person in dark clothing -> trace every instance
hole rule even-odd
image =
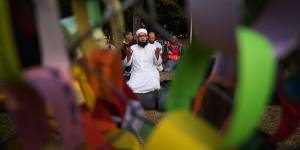
[[[122,58],[123,60],[126,56],[126,49],[133,45],[137,43],[134,39],[133,36],[132,32],[131,31],[127,31],[124,36],[124,39],[122,47]]]
[[[133,45],[137,44],[136,40],[135,40],[131,31],[126,31],[128,32],[125,32],[124,36],[124,40],[122,46],[122,51],[121,49],[122,55],[122,60],[124,60],[126,56],[126,53],[127,49]],[[126,66],[128,67],[124,67],[124,70],[123,75],[126,81],[127,81],[131,78],[130,77],[131,66]]]

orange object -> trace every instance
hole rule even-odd
[[[103,149],[108,150],[112,150],[113,148],[109,145],[105,143],[107,143],[107,139],[104,136],[104,134],[98,131],[97,128],[96,124],[94,124],[94,122],[87,108],[83,107],[81,107],[81,116],[83,124],[85,135],[86,141],[88,145],[91,150],[95,150],[98,149],[104,145],[108,145]]]
[[[121,51],[119,51],[116,55],[115,53],[114,59],[112,65],[111,71],[112,77],[111,76],[112,82],[113,82],[115,86],[122,90],[124,88],[124,84],[123,71],[121,64],[122,64],[121,57]]]
[[[112,80],[112,72],[113,68],[112,67],[114,60],[114,52],[110,50],[104,50],[97,48],[93,50],[92,49],[91,54],[88,60],[88,64],[90,73],[89,74],[89,78],[91,85],[94,90],[97,97],[102,99],[105,100],[110,100],[111,98],[111,91],[109,87],[103,82],[99,79],[99,75],[103,76],[106,80]]]
[[[230,119],[230,116],[227,116],[224,120],[220,128],[221,132],[225,132],[225,131],[228,127]]]
[[[180,56],[176,55],[170,55],[172,54],[168,55],[168,58],[171,60],[176,61],[180,59]]]
[[[201,87],[197,94],[195,98],[195,101],[193,107],[193,111],[192,111],[194,116],[196,116],[199,111],[200,113],[200,111],[204,97],[207,90],[208,82],[207,82],[202,86]]]

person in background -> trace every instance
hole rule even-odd
[[[158,42],[163,46],[165,42],[164,41],[164,40],[160,34],[158,33],[157,32],[156,41]]]
[[[126,56],[126,49],[133,45],[137,43],[136,40],[135,41],[133,35],[131,31],[126,31],[124,35],[124,39],[122,47],[122,58],[123,60]]]
[[[131,31],[127,31],[126,33],[125,31],[124,38],[124,39],[121,52],[122,52],[122,61],[126,56],[126,52],[128,48],[137,43],[133,36],[133,35]],[[131,66],[124,66],[124,70],[123,75],[126,81],[128,81],[130,77],[130,74]]]
[[[158,109],[159,94],[160,84],[160,78],[159,73],[156,66],[161,64],[162,60],[160,54],[161,49],[155,47],[153,44],[149,44],[147,40],[148,40],[147,31],[146,29],[139,29],[136,33],[138,40],[137,44],[134,45],[127,49],[125,58],[122,62],[127,66],[132,65],[131,76],[127,83],[129,86],[138,97],[142,104],[145,110],[149,110]]]
[[[164,67],[168,59],[168,53],[166,45],[166,40],[164,40],[164,39],[159,32],[158,34],[157,32],[156,41],[159,42],[162,46],[162,57],[161,55],[162,59],[162,64]]]
[[[168,41],[165,43],[167,50],[166,50],[168,54],[168,59],[165,65],[165,70],[163,71],[168,72],[172,72],[176,66],[177,62],[179,59],[182,52],[182,44],[180,43],[179,42],[176,36],[172,36],[171,41]]]
[[[163,48],[161,44],[157,41],[156,42],[156,37],[154,32],[149,32],[149,40],[148,40],[150,44],[152,44],[157,48],[161,49],[161,51],[160,55],[162,55],[163,49],[161,48]],[[163,67],[161,63],[159,66],[157,66],[158,71],[163,71]]]

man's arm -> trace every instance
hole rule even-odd
[[[123,59],[123,64],[126,66],[130,66],[132,62],[132,54],[133,52],[131,48],[127,48],[126,51],[126,56],[124,60]]]
[[[159,47],[161,49],[160,54],[161,56],[163,53],[164,47],[163,49],[162,45],[158,42],[157,41],[158,45],[158,49]]]
[[[162,63],[162,59],[160,54],[161,48],[157,48],[155,49],[154,60],[154,64],[156,65],[160,65]]]

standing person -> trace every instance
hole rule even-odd
[[[149,43],[152,44],[157,48],[161,49],[161,51],[160,55],[162,55],[163,49],[162,50],[162,46],[157,40],[156,42],[156,37],[154,32],[149,32]],[[160,65],[157,66],[158,71],[163,71],[163,67],[161,63]]]
[[[126,56],[126,49],[133,45],[137,43],[133,36],[133,35],[131,31],[126,31],[124,35],[124,39],[122,47],[122,58],[123,60]]]
[[[136,44],[136,40],[135,40],[131,31],[127,31],[126,33],[125,31],[124,38],[124,39],[121,52],[122,52],[122,58],[123,60],[126,56],[126,52],[128,48],[135,44]],[[125,65],[123,75],[126,81],[127,81],[130,79],[131,73],[130,75],[131,66],[127,66],[127,68]]]
[[[147,31],[146,29],[139,29],[136,33],[138,40],[137,44],[134,45],[127,49],[127,53],[126,57],[122,62],[127,66],[132,65],[131,76],[127,83],[140,100],[144,108],[148,110],[154,109],[158,109],[159,92],[160,86],[160,78],[158,70],[157,71],[156,66],[161,64],[162,60],[160,54],[161,48],[156,48],[153,44],[149,44],[147,40],[148,40]]]

